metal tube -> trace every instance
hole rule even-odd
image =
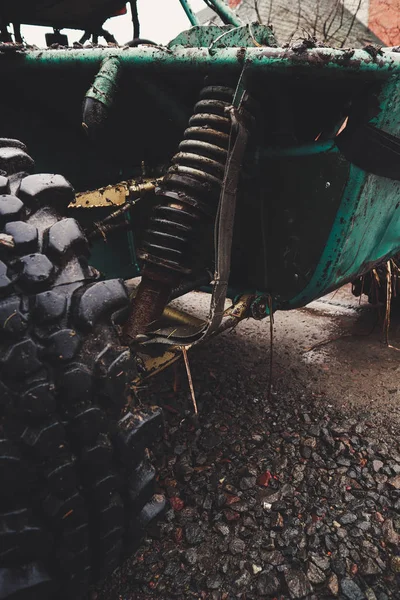
[[[130,4],[131,8],[132,21],[133,25],[133,39],[138,39],[140,36],[140,23],[138,13],[137,4],[137,0],[131,0]]]
[[[192,10],[189,4],[188,0],[180,0],[180,2],[192,26],[196,26],[200,25],[200,24],[195,14]]]
[[[121,63],[118,57],[111,56],[103,60],[101,67],[93,83],[85,95],[86,98],[91,98],[103,104],[108,108],[111,107],[115,98],[121,73]]]
[[[231,24],[237,27],[243,25],[241,20],[227,5],[223,0],[205,0],[207,5],[214,10],[225,24]]]
[[[118,57],[124,69],[138,72],[143,70],[147,73],[165,71],[191,72],[195,69],[200,69],[204,72],[210,69],[222,69],[236,74],[240,73],[245,64],[248,72],[262,73],[306,74],[313,71],[320,76],[332,76],[332,72],[361,76],[371,75],[371,79],[386,78],[400,71],[400,53],[384,52],[375,58],[363,50],[355,50],[351,57],[344,50],[325,48],[311,49],[300,54],[289,49],[260,47],[243,49],[239,48],[216,49],[211,56],[207,48],[174,48],[173,51],[156,47],[121,48],[105,48],[34,51],[16,55],[9,59],[2,57],[1,64],[2,73],[10,72],[14,75],[20,70],[46,69],[61,72],[63,68],[68,69],[74,68],[93,72],[98,70],[103,59],[112,56]]]
[[[197,317],[179,309],[171,306],[166,306],[162,314],[162,318],[168,320],[174,325],[179,325],[197,327],[199,328],[205,325],[206,322],[204,320]]]

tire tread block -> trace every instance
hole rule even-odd
[[[0,600],[17,599],[25,597],[26,598],[45,600],[51,600],[58,586],[44,565],[39,562],[33,562],[15,567],[0,567]]]
[[[31,157],[27,154],[23,148],[15,146],[0,146],[0,170],[7,172],[8,175],[12,175],[18,172],[25,171],[29,172],[33,169],[34,163]]]
[[[131,510],[140,510],[145,504],[151,500],[155,492],[155,469],[147,459],[139,464],[137,468],[133,472],[128,483],[128,494]]]
[[[44,255],[37,252],[21,257],[18,264],[19,275],[18,282],[19,285],[29,292],[41,288],[50,284],[53,278],[54,272],[54,266],[50,260]]]
[[[48,337],[46,341],[46,347],[45,352],[47,357],[52,361],[65,362],[72,360],[78,352],[81,346],[81,338],[74,329],[61,329]]]
[[[0,301],[0,329],[2,333],[6,333],[13,337],[19,337],[25,333],[28,325],[28,318],[20,312],[20,299],[16,297],[11,297]]]
[[[27,338],[12,345],[2,361],[3,365],[4,375],[7,379],[15,379],[24,378],[37,371],[42,367],[42,363],[38,358],[37,346],[32,339]]]
[[[72,255],[85,256],[89,255],[88,242],[83,231],[78,222],[72,218],[65,218],[50,227],[45,236],[46,253],[56,260],[60,258],[65,258]]]
[[[15,221],[20,221],[23,217],[25,213],[25,208],[23,202],[16,196],[8,194],[0,195],[0,227],[4,227],[7,223]]]
[[[55,209],[60,210],[62,214],[74,199],[75,195],[74,190],[70,183],[61,175],[55,174],[45,174],[37,174],[29,175],[22,179],[19,191],[19,196],[28,207],[33,208],[39,208],[40,206],[47,205]]]
[[[86,287],[83,291],[78,294],[76,304],[76,315],[77,321],[82,328],[88,330],[92,329],[99,321],[105,320],[115,312],[129,303],[128,293],[125,286],[122,281],[116,279],[99,282]]]
[[[52,544],[51,536],[39,524],[33,516],[31,511],[27,508],[0,514],[0,560],[1,564],[12,561],[28,562],[35,559],[42,558],[49,554],[51,550]]]
[[[16,254],[21,255],[35,252],[38,247],[38,233],[37,228],[23,221],[13,221],[6,224],[4,231],[7,235],[12,235],[15,246],[13,252]]]
[[[149,407],[142,410],[137,410],[133,413],[129,413],[122,418],[118,423],[119,427],[114,439],[116,445],[119,451],[121,459],[127,467],[131,467],[137,464],[140,459],[143,455],[144,449],[150,445],[161,436],[163,425],[162,411],[157,407]]]
[[[128,348],[120,344],[114,317],[129,309],[129,298],[124,282],[117,279],[91,283],[96,273],[88,264],[88,242],[77,220],[62,217],[74,196],[74,189],[62,176],[49,174],[29,175],[33,162],[26,153],[24,145],[16,141],[0,139],[0,231],[13,238],[14,248],[1,245],[0,294],[8,297],[0,299],[0,402],[3,419],[0,444],[0,475],[2,487],[0,498],[0,551],[3,563],[0,572],[0,600],[80,598],[80,589],[96,577],[102,577],[120,563],[124,544],[129,535],[128,524],[135,521],[137,526],[131,529],[137,543],[145,523],[160,512],[160,502],[153,508],[154,472],[148,465],[135,471],[134,464],[143,464],[145,447],[160,430],[162,419],[151,411],[136,414],[130,404],[129,382],[135,375],[135,362]],[[15,509],[28,505],[29,516]],[[120,444],[114,443],[118,429],[121,435]],[[134,462],[124,462],[121,456],[134,458]],[[4,513],[17,512],[11,521]],[[127,410],[129,418],[120,418]],[[127,496],[130,485],[131,503]]]
[[[52,322],[60,319],[65,313],[67,301],[65,296],[54,291],[46,291],[37,295],[35,299],[34,316],[40,323]]]

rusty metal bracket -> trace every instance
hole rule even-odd
[[[136,198],[140,198],[149,193],[154,192],[155,188],[159,185],[161,178],[137,180],[129,180],[97,189],[77,193],[75,201],[70,204],[68,208],[90,208],[121,206],[131,199]]]
[[[149,338],[141,343],[137,351],[143,371],[133,382],[133,386],[138,386],[144,380],[160,372],[178,360],[182,355],[182,347],[189,348],[193,345],[190,341],[190,332],[196,334],[206,326],[207,322],[183,311],[167,306],[162,317],[170,321],[168,329],[171,337],[166,337],[167,327],[162,330],[162,336]],[[223,318],[219,326],[212,334],[213,336],[237,326],[240,321],[251,316],[251,306],[255,298],[253,294],[247,294],[238,298],[235,303],[224,311]],[[173,336],[177,331],[186,332],[186,337],[177,338]]]

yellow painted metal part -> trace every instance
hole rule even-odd
[[[245,318],[249,317],[249,312],[251,305],[254,300],[254,294],[245,294],[237,298],[239,299],[224,311],[224,317],[231,317],[235,319],[239,322]]]
[[[133,386],[138,386],[144,380],[160,372],[178,360],[182,354],[182,346],[170,345],[161,355],[155,356],[148,355],[144,352],[138,351],[139,356],[146,371],[139,375],[133,382]],[[204,325],[205,321],[188,313],[179,310],[171,306],[167,306],[164,310],[163,317],[174,324],[178,328],[182,326],[200,327]]]
[[[132,382],[134,387],[140,385],[142,381],[160,372],[178,360],[182,354],[182,346],[171,345],[163,354],[156,356],[151,356],[143,351],[138,350],[138,355],[141,360],[145,370]],[[254,295],[247,294],[242,296],[231,306],[225,310],[223,320],[220,327],[219,332],[235,327],[240,321],[248,317],[251,304],[254,300]],[[167,306],[162,316],[175,323],[178,328],[183,325],[200,326],[205,324],[205,321],[178,309]],[[184,347],[189,349],[195,344],[191,344]]]
[[[138,357],[140,358],[145,369],[145,372],[140,374],[137,378],[132,381],[133,387],[138,387],[142,382],[150,377],[159,373],[177,361],[182,356],[182,350],[180,346],[170,346],[162,355],[154,357],[138,352]]]
[[[167,306],[163,312],[163,316],[169,320],[173,321],[174,324],[178,326],[182,325],[185,326],[201,327],[201,326],[205,325],[205,321],[199,318],[184,311],[178,309],[171,306]]]
[[[69,205],[69,208],[93,208],[119,206],[124,205],[128,198],[133,198],[140,197],[155,190],[156,186],[160,183],[161,178],[157,179],[148,179],[139,181],[133,180],[123,181],[116,184],[93,190],[77,193],[75,201]]]

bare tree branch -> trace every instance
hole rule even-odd
[[[299,29],[300,25],[302,12],[301,7],[301,0],[298,0],[298,7],[297,16],[296,31]],[[271,0],[271,4],[272,2],[272,0]]]
[[[353,14],[349,28],[347,33],[341,44],[342,49],[343,48],[353,28],[357,15],[359,12],[361,7],[362,1],[363,0],[359,0],[358,3],[356,10]]]
[[[240,7],[245,7],[249,19],[251,13],[261,22],[266,24],[275,23],[277,32],[282,29],[284,36],[283,43],[289,39],[292,40],[295,35],[313,36],[318,38],[323,42],[343,47],[348,43],[350,37],[356,39],[362,37],[366,39],[370,38],[367,28],[363,37],[357,21],[363,5],[367,0],[355,0],[351,3],[346,0],[243,0]],[[377,36],[392,44],[400,44],[400,0],[375,0],[372,13],[370,12],[370,24],[373,13],[375,21],[370,27]],[[283,22],[280,29],[278,22],[279,18]],[[355,29],[358,35],[350,36]]]
[[[328,38],[329,32],[334,22],[341,4],[343,8],[343,1],[341,0],[336,0],[329,14],[325,20],[324,19],[323,28],[324,41]]]
[[[314,38],[317,34],[317,30],[319,18],[320,2],[320,0],[316,0],[316,6],[315,19],[313,28],[313,32]]]
[[[327,35],[326,41],[330,41],[335,39],[336,34],[340,32],[342,28],[344,23],[345,7],[343,3],[343,0],[341,0],[342,4],[341,5],[341,12],[340,17],[339,24],[335,30],[331,32],[330,33],[328,37]],[[351,31],[353,27],[353,25],[350,30],[351,33]]]
[[[261,24],[262,24],[262,21],[259,9],[259,0],[254,0],[254,7],[257,17],[258,22]],[[272,0],[271,0],[271,4],[272,2]]]
[[[271,22],[272,12],[273,4],[273,0],[269,0],[269,7],[267,23],[269,25]]]

